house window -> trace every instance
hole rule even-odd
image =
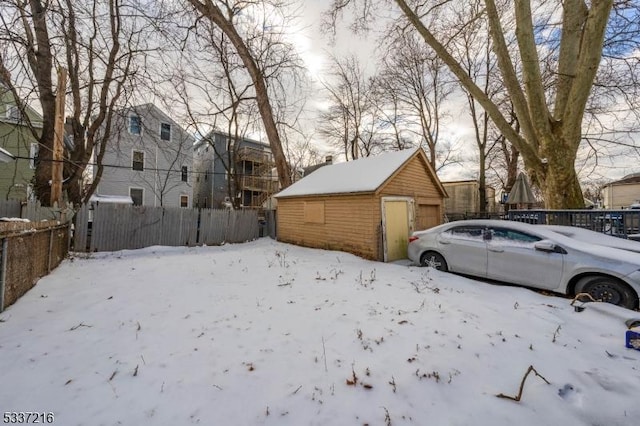
[[[181,195],[180,198],[180,207],[185,208],[189,207],[188,206],[188,202],[189,200],[187,195]]]
[[[22,115],[20,110],[17,106],[13,105],[7,105],[6,110],[6,118],[17,121],[19,121],[22,119]]]
[[[129,133],[135,135],[140,135],[141,133],[141,120],[140,116],[136,115],[132,115],[130,116],[129,117]]]
[[[168,141],[172,140],[171,139],[171,125],[168,123],[161,123],[160,126],[160,136],[161,140]]]
[[[187,166],[182,166],[181,169],[181,178],[182,182],[187,182],[188,180],[188,170]]]
[[[133,151],[132,162],[132,169],[138,171],[143,171],[144,169],[144,152],[142,151]]]
[[[131,198],[133,201],[133,205],[136,206],[141,206],[143,203],[143,196],[144,190],[141,188],[130,188],[129,190],[129,194]]]
[[[38,160],[39,146],[37,143],[31,143],[30,146],[30,153],[29,158],[30,156],[29,165],[30,169],[36,169],[36,165]]]

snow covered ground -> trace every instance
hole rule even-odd
[[[604,304],[588,304],[582,313],[575,312],[566,299],[541,295],[525,289],[487,284],[428,269],[371,262],[344,253],[301,248],[264,239],[251,243],[218,247],[180,248],[155,247],[142,250],[99,254],[67,260],[18,302],[0,315],[0,411],[54,412],[55,424],[66,425],[365,425],[640,425],[640,352],[624,348],[625,319],[639,314]],[[496,397],[499,393],[515,396],[530,364],[549,384],[533,373],[528,376],[520,402]]]

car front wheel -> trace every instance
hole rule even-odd
[[[421,257],[420,262],[421,266],[430,267],[434,268],[440,271],[447,272],[448,268],[447,264],[443,256],[438,253],[434,252],[425,252]]]
[[[596,300],[610,303],[630,309],[636,308],[638,301],[638,296],[628,285],[614,278],[606,276],[590,276],[581,279],[576,286],[576,293],[588,293]]]

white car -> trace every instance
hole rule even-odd
[[[451,272],[573,295],[580,293],[589,293],[597,300],[605,301],[631,309],[637,308],[640,291],[640,243],[623,240],[586,230],[574,230],[563,227],[546,226],[499,220],[468,220],[447,223],[424,231],[415,232],[409,240],[408,249],[409,258],[417,264]]]

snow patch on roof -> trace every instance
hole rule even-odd
[[[275,197],[285,197],[309,195],[317,195],[366,192],[374,191],[412,156],[416,153],[418,149],[409,149],[400,151],[384,153],[377,156],[364,158],[353,161],[345,162],[323,167],[278,193]]]

